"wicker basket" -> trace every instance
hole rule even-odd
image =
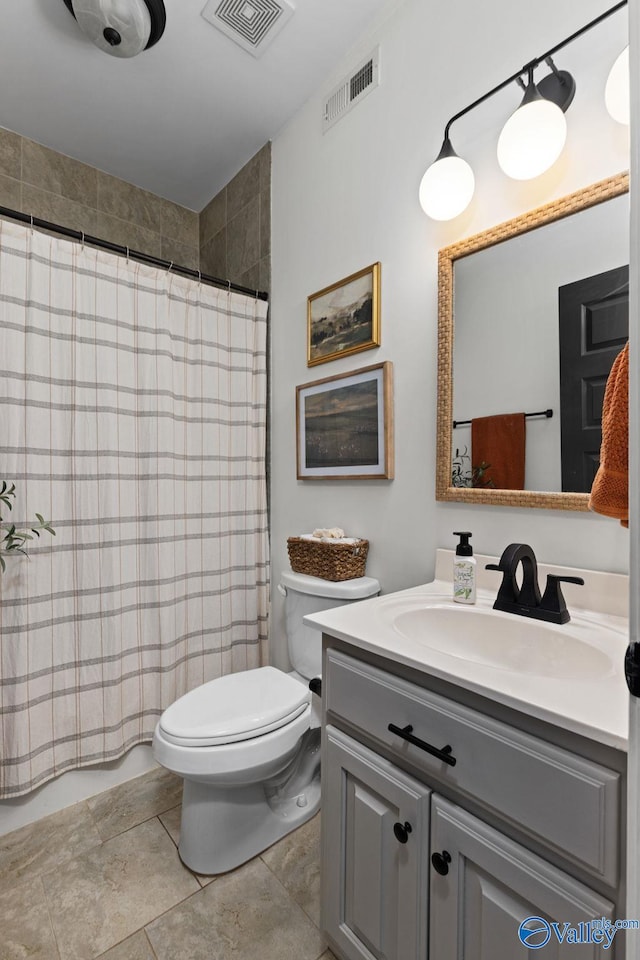
[[[360,539],[353,544],[343,543],[334,543],[298,537],[289,537],[287,543],[291,568],[295,572],[309,575],[332,581],[342,581],[364,576],[369,545],[368,540]]]

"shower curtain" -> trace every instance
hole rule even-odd
[[[16,484],[16,502],[9,520],[27,527],[38,512],[54,524],[55,538],[43,533],[30,549],[30,558],[10,558],[0,580],[0,798],[19,796],[66,770],[115,759],[140,742],[149,741],[161,711],[183,693],[209,679],[264,663],[268,609],[268,551],[265,474],[266,388],[266,303],[11,223],[0,222],[0,477]]]

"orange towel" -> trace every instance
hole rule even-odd
[[[602,441],[600,455],[600,464],[592,485],[588,509],[618,519],[624,527],[628,527],[628,436],[629,414],[628,392],[629,372],[629,346],[628,342],[613,363],[606,385],[603,404],[602,423]]]
[[[472,433],[472,466],[476,469],[483,461],[490,465],[483,476],[483,481],[492,480],[495,487],[499,489],[507,489],[520,490],[524,489],[525,470],[525,413],[517,413],[472,419],[471,429]]]

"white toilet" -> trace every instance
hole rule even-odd
[[[154,732],[153,753],[158,762],[184,779],[179,856],[196,873],[215,874],[230,870],[253,857],[314,815],[320,806],[320,699],[309,691],[309,681],[321,675],[321,633],[302,624],[305,615],[378,594],[379,581],[366,577],[336,583],[292,572],[284,572],[278,589],[285,594],[285,612],[289,657],[295,671],[288,674],[269,666],[217,678],[185,694],[163,712]]]

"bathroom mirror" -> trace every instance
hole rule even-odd
[[[574,353],[582,355],[585,330],[592,339],[593,352],[610,364],[627,337],[629,238],[628,176],[625,172],[439,250],[437,458],[436,495],[437,500],[571,510],[587,510],[589,478],[596,468],[598,452],[575,451],[580,430],[573,427],[576,415],[583,426],[590,419],[598,432],[607,371],[572,380],[566,355],[567,305],[569,301]],[[523,412],[525,416],[524,490],[470,484],[485,482],[480,463],[472,462],[471,420]],[[592,283],[600,284],[604,277],[608,285],[603,295],[592,296]],[[581,462],[580,471],[572,471],[571,455]]]

